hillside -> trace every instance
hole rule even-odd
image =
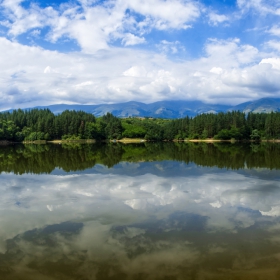
[[[239,111],[247,113],[252,112],[259,113],[263,112],[268,113],[272,111],[280,111],[280,98],[263,98],[258,100],[247,102],[234,106],[215,104],[207,104],[200,101],[161,101],[148,104],[134,101],[123,103],[92,105],[78,105],[58,104],[46,106],[39,106],[34,108],[42,109],[47,108],[51,110],[54,114],[58,114],[66,110],[71,110],[82,111],[93,114],[98,117],[104,115],[108,112],[118,117],[126,117],[133,116],[142,117],[165,118],[175,119],[187,116],[192,117],[204,113],[215,113],[231,111]],[[18,108],[14,108],[8,111],[11,111]],[[33,108],[24,108],[28,110]]]

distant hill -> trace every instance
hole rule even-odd
[[[247,113],[251,112],[258,113],[269,113],[273,111],[278,112],[280,111],[280,98],[264,98],[253,101],[244,103],[243,103],[233,107],[229,108],[229,110],[234,110],[239,111],[237,110]]]
[[[92,105],[76,105],[60,104],[45,106],[33,107],[39,109],[49,108],[54,114],[58,114],[66,110],[81,110],[95,115],[96,116],[102,116],[109,112],[118,117],[125,117],[134,116],[143,117],[166,118],[174,119],[188,116],[192,117],[204,113],[215,113],[231,111],[241,111],[246,113],[253,112],[258,113],[263,112],[268,113],[272,111],[280,111],[280,98],[263,98],[261,99],[244,103],[234,106],[221,105],[217,104],[207,104],[200,101],[161,101],[148,104],[134,101],[123,103]],[[32,108],[25,108],[25,110],[34,109]]]
[[[74,105],[60,104],[45,106],[41,106],[33,107],[39,109],[43,109],[47,108],[51,110],[54,114],[58,114],[66,110],[81,110],[86,112],[91,113],[98,117],[98,116],[102,116],[109,112],[118,117],[125,117],[134,116],[143,117],[166,118],[179,118],[187,116],[195,116],[202,113],[214,113],[223,112],[227,110],[231,106],[223,105],[216,105],[208,104],[198,101],[161,101],[149,104],[139,102],[131,101],[130,102],[113,104],[87,105]],[[33,108],[25,108],[25,110],[29,110]]]

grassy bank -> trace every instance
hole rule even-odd
[[[119,140],[110,140],[110,142],[114,142],[129,143],[139,143],[146,142],[146,140],[139,138],[123,138]]]
[[[92,139],[80,139],[78,140],[56,140],[46,141],[49,143],[59,144],[66,143],[96,143],[96,140]]]
[[[77,143],[81,144],[86,143],[94,143],[99,142],[94,139],[89,139],[67,140],[63,140],[55,139],[57,140],[52,140],[48,141],[44,140],[26,141],[20,142],[13,142],[5,140],[0,140],[0,145],[7,145],[15,143],[32,144],[42,144],[51,143],[55,144],[72,143]],[[264,139],[259,141],[253,140],[233,140],[235,139],[227,140],[216,139],[210,138],[206,138],[208,139],[188,139],[180,140],[174,139],[173,142],[187,142],[198,143],[202,142],[209,143],[226,142],[230,143],[239,142],[265,142],[276,143],[280,143],[280,139]],[[100,142],[122,143],[126,144],[133,143],[138,143],[151,142],[148,140],[146,140],[142,138],[121,138],[123,139],[115,140],[103,140]],[[157,142],[171,142],[169,141],[163,140],[161,141],[154,141]]]

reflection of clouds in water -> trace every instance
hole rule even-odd
[[[233,233],[225,233],[219,236],[200,231],[186,233],[179,230],[167,230],[169,223],[176,224],[173,220],[167,219],[154,226],[160,229],[155,232],[150,228],[142,229],[143,224],[138,224],[138,228],[134,226],[115,228],[97,221],[85,222],[81,228],[73,232],[52,232],[46,236],[38,230],[33,231],[29,234],[24,234],[16,237],[13,241],[15,247],[8,252],[9,263],[15,271],[20,270],[28,264],[45,275],[57,275],[61,276],[47,279],[110,279],[109,275],[113,279],[165,279],[169,277],[177,279],[234,279],[228,276],[242,276],[235,279],[250,279],[243,276],[258,275],[258,279],[276,279],[277,269],[275,265],[279,259],[272,249],[270,244],[263,237],[252,240],[252,233],[243,232],[242,238]],[[192,215],[186,215],[182,214],[182,218],[190,219],[186,226],[192,226]],[[175,214],[175,220],[181,216]],[[68,274],[69,278],[62,277]],[[272,278],[266,278],[269,274]],[[235,241],[236,238],[243,239]],[[268,269],[264,267],[269,265]]]
[[[269,216],[273,216],[271,217],[275,216],[279,216],[280,214],[280,206],[278,205],[274,206],[273,205],[269,211],[261,211],[262,215]]]
[[[188,268],[194,264],[198,264],[200,254],[190,243],[182,241],[174,242],[166,240],[159,240],[154,242],[151,238],[145,236],[145,230],[134,228],[126,228],[122,231],[116,233],[110,230],[108,225],[101,225],[98,221],[85,222],[81,231],[77,234],[69,235],[65,234],[55,233],[46,237],[36,232],[35,231],[29,240],[23,235],[16,238],[14,251],[22,252],[16,256],[16,260],[12,258],[10,264],[15,271],[21,269],[27,264],[36,264],[36,269],[46,275],[52,275],[52,271],[59,271],[61,266],[63,274],[68,273],[63,271],[63,267],[67,267],[71,276],[69,279],[110,279],[106,274],[110,271],[110,277],[118,276],[121,277],[115,279],[127,279],[123,276],[128,275],[129,279],[136,279],[134,277],[138,277],[137,279],[152,279],[176,275],[179,273],[184,276],[184,270]],[[103,272],[103,278],[99,276]],[[63,278],[54,278],[55,279],[65,279]],[[50,242],[52,246],[46,243]]]
[[[279,215],[279,208],[280,188],[279,183],[251,178],[232,172],[228,172],[223,175],[209,174],[199,177],[182,177],[166,178],[148,174],[136,177],[113,175],[102,175],[98,174],[84,175],[55,176],[45,175],[35,176],[29,175],[17,176],[6,174],[1,174],[1,187],[0,210],[3,214],[0,219],[0,224],[7,223],[11,219],[20,221],[22,215],[29,214],[31,227],[60,222],[90,216],[94,216],[106,212],[109,202],[111,206],[107,210],[112,210],[113,215],[118,216],[118,210],[122,216],[123,209],[130,213],[134,212],[127,210],[127,206],[146,215],[150,212],[161,216],[159,209],[169,205],[173,207],[167,211],[167,215],[176,210],[190,211],[202,215],[210,216],[214,225],[221,226],[236,212],[239,207],[260,211],[264,215]],[[244,225],[252,224],[246,213],[235,215],[234,219],[244,221]],[[56,215],[51,215],[49,212],[60,212]],[[219,225],[215,221],[217,216]],[[5,230],[10,227],[4,226]],[[38,223],[33,223],[39,219]],[[30,229],[26,226],[25,230]]]
[[[41,271],[41,275],[37,275],[33,278],[40,279],[44,273],[45,279],[60,279],[52,273],[61,267],[66,269],[62,273],[66,279],[106,279],[110,276],[121,279],[136,279],[151,279],[168,277],[180,279],[217,279],[227,279],[229,272],[238,279],[247,279],[238,276],[252,271],[261,279],[277,279],[275,275],[279,261],[278,255],[280,243],[279,209],[280,186],[278,181],[262,180],[233,172],[215,174],[206,174],[202,176],[161,177],[150,174],[132,177],[132,176],[92,174],[59,176],[49,175],[29,175],[17,176],[10,174],[1,174],[0,221],[0,257],[5,256],[15,271],[12,276],[16,279],[16,272],[26,268],[27,264],[37,265],[33,269]],[[268,264],[270,268],[265,271],[257,268]],[[69,225],[64,221],[71,221]]]

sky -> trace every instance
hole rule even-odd
[[[265,97],[280,97],[280,0],[274,0],[69,0],[0,0],[0,110],[55,104],[98,104],[137,101],[147,103],[164,100],[198,100],[208,103],[235,105],[240,103]]]

